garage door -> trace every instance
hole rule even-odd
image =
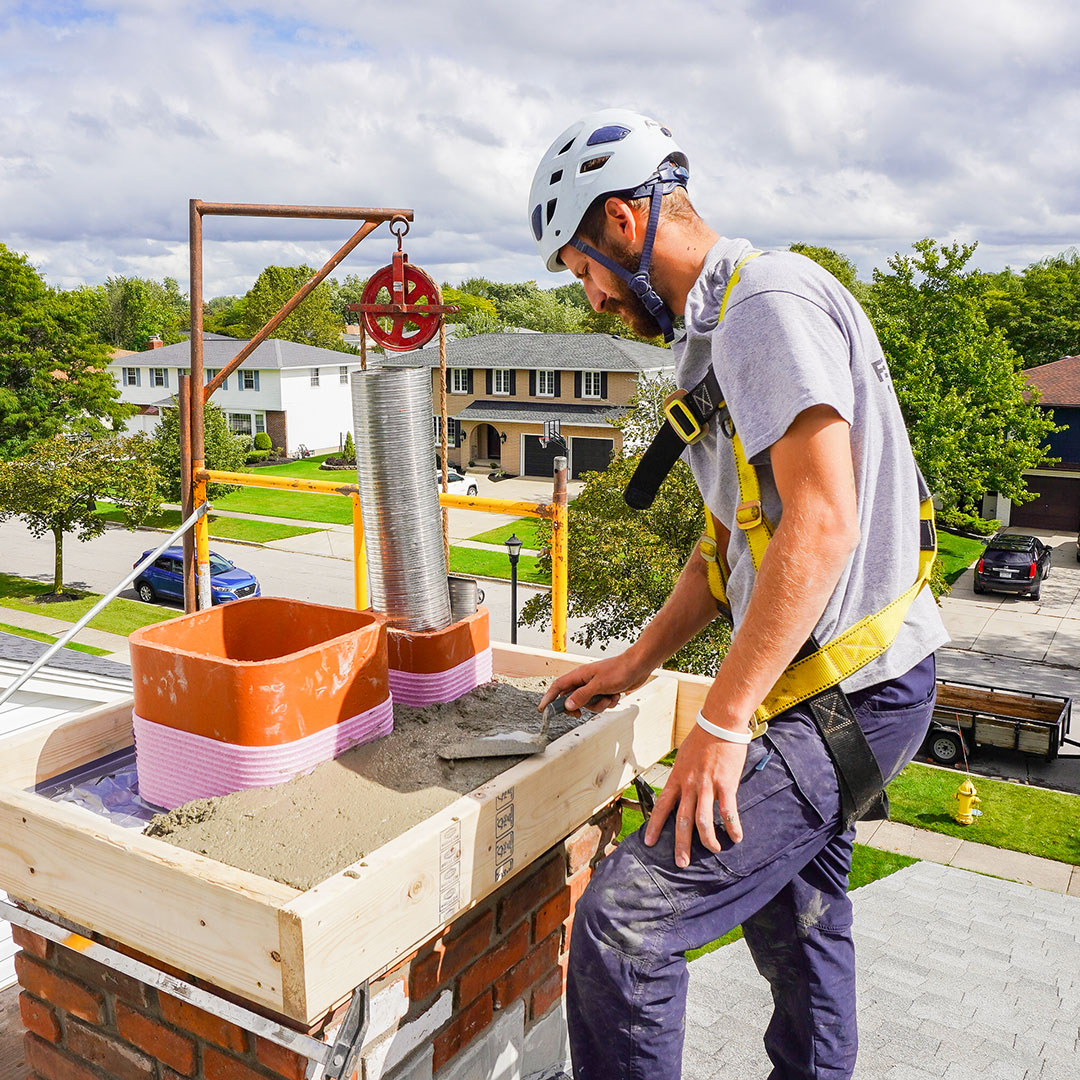
[[[1080,527],[1080,477],[1030,476],[1026,478],[1028,490],[1037,497],[1020,506],[1013,506],[1009,523],[1016,526],[1050,529],[1073,533]]]
[[[523,475],[550,478],[554,476],[554,459],[559,456],[565,456],[566,452],[564,448],[560,443],[552,442],[545,448],[541,447],[540,436],[524,435],[524,466]]]
[[[613,440],[593,438],[573,437],[571,443],[572,478],[579,479],[583,473],[592,471],[601,472],[606,471],[610,463],[614,447]]]

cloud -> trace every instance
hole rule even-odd
[[[980,264],[1018,266],[1071,245],[1080,231],[1080,148],[1070,134],[1080,127],[1078,60],[1063,44],[1080,37],[1080,12],[1063,0],[884,4],[826,0],[809,5],[787,0],[625,2],[617,7],[553,0],[542,5],[418,0],[409,6],[308,0],[300,15],[293,0],[106,0],[60,3],[46,1],[4,7],[0,23],[0,240],[28,253],[55,284],[72,285],[123,272],[186,279],[188,199],[413,207],[410,257],[442,281],[470,275],[557,283],[536,260],[525,222],[527,192],[536,160],[552,138],[578,114],[606,104],[629,105],[668,122],[691,157],[694,201],[718,230],[773,246],[799,240],[837,247],[856,260],[864,275],[921,236],[981,240]],[[241,292],[267,263],[321,262],[349,236],[350,224],[215,218],[206,225],[206,295]],[[340,270],[366,274],[387,261],[393,244],[381,229]]]

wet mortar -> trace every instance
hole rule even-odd
[[[247,790],[212,799],[196,800],[153,818],[144,833],[180,847],[305,891],[311,888],[524,759],[520,757],[478,758],[447,763],[438,757],[438,750],[467,737],[502,732],[540,730],[539,702],[550,679],[498,677],[454,702],[419,708],[394,705],[395,729],[390,735],[351,750],[282,785]],[[549,737],[552,741],[580,724],[582,719],[561,714],[552,721]]]

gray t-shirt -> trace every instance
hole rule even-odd
[[[712,363],[747,456],[758,469],[764,512],[775,528],[783,511],[772,475],[769,450],[801,412],[815,405],[830,405],[850,426],[861,537],[814,632],[821,644],[894,600],[916,580],[919,544],[919,478],[889,372],[873,328],[854,298],[835,278],[811,260],[791,252],[766,252],[743,265],[719,328],[716,319],[729,277],[737,263],[755,249],[745,240],[720,239],[708,253],[703,270],[688,297],[685,312],[686,336],[674,345],[677,384],[687,390],[698,383]],[[731,443],[711,425],[706,438],[684,450],[708,509],[730,530],[728,593],[738,634],[756,575],[743,533],[732,521],[740,500]],[[852,691],[899,676],[949,639],[929,588],[924,588],[912,605],[894,646],[843,682],[844,690]]]

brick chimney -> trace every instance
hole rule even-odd
[[[158,349],[163,347],[163,342],[160,334],[154,334],[150,339],[148,345],[149,349]]]

